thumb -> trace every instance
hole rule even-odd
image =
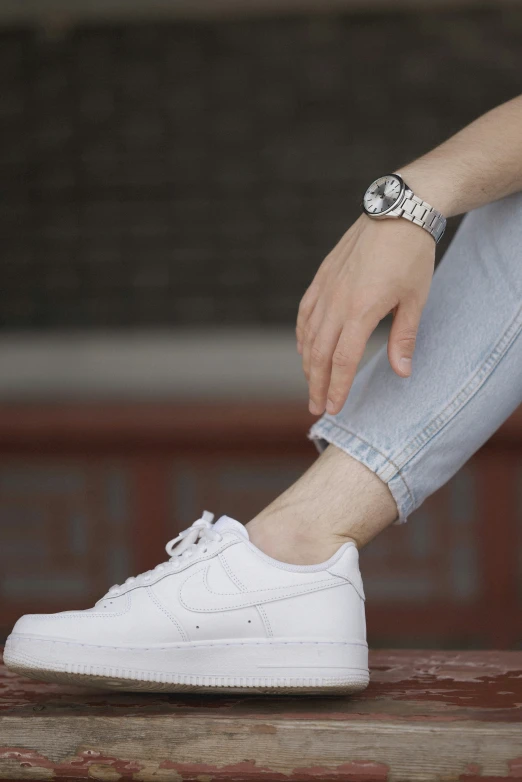
[[[400,304],[395,313],[388,342],[388,356],[390,364],[395,373],[401,377],[406,377],[410,376],[412,369],[412,361],[415,348],[417,333],[421,315],[421,311],[410,304]]]

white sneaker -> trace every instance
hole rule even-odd
[[[8,669],[37,679],[131,690],[181,691],[207,688],[214,690],[232,688],[236,690],[358,692],[368,686],[368,654],[365,636],[364,596],[356,545],[347,542],[327,562],[310,566],[291,565],[269,558],[250,542],[245,526],[225,515],[212,525],[213,515],[205,511],[203,517],[165,546],[171,560],[112,589],[89,610],[22,616],[6,643],[4,659]]]

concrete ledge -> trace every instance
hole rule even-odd
[[[75,399],[114,399],[137,400],[177,399],[222,400],[238,399],[255,400],[285,399],[306,400],[307,390],[295,344],[294,329],[228,330],[197,331],[48,334],[15,333],[0,335],[0,402]],[[380,331],[370,341],[366,359],[382,345],[384,337]]]

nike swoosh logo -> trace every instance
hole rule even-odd
[[[205,567],[192,574],[180,585],[179,594],[180,603],[189,611],[200,613],[220,612],[239,609],[299,596],[348,583],[344,579],[331,576],[327,579],[311,581],[304,584],[240,592],[223,593],[212,590],[208,584],[207,575],[211,565]]]

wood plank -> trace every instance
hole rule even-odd
[[[156,780],[293,780],[344,780],[373,782],[418,782],[422,780],[463,780],[467,782],[520,778],[522,774],[522,652],[462,652],[376,651],[371,654],[372,682],[367,691],[358,696],[346,697],[181,696],[155,694],[115,693],[45,684],[26,680],[0,669],[0,779],[83,779],[151,781]]]

